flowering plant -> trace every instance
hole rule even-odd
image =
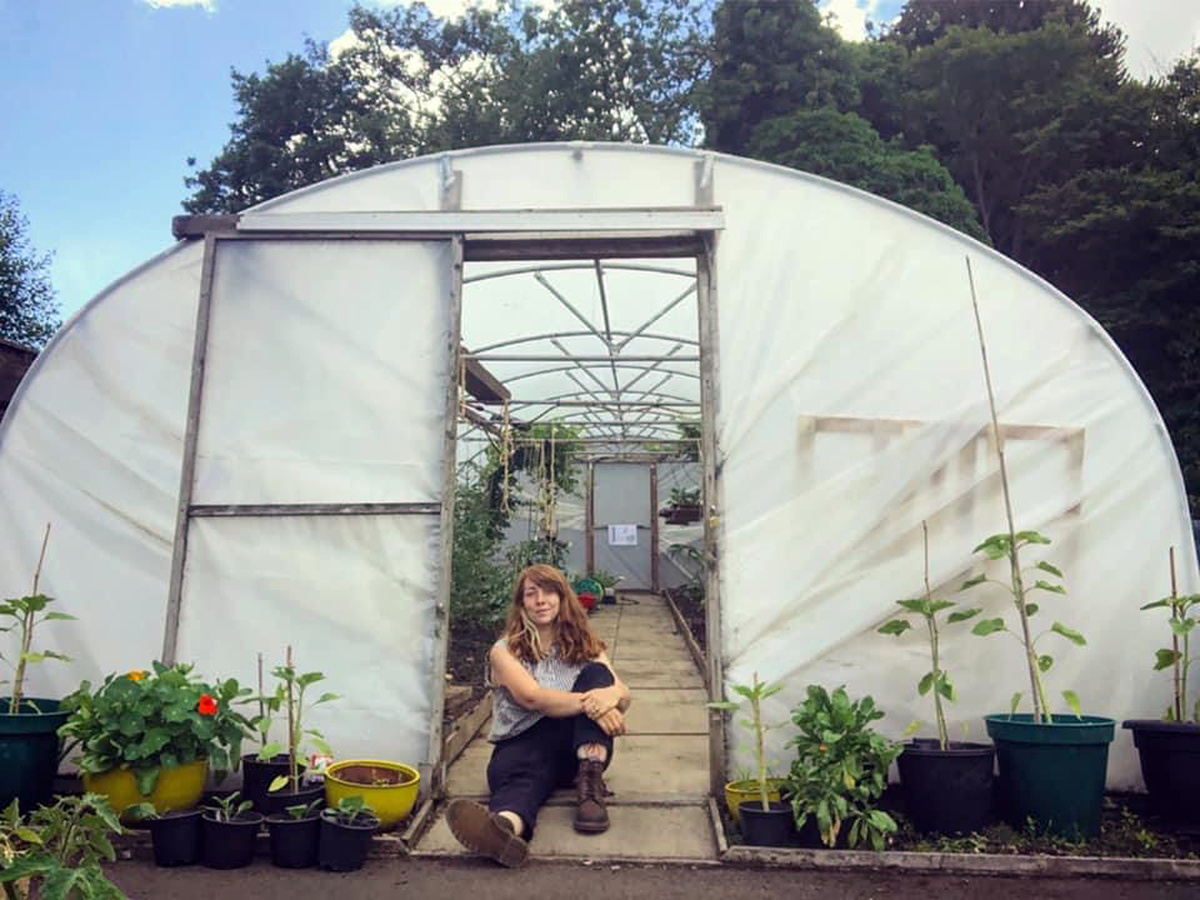
[[[86,680],[60,706],[72,714],[59,731],[61,736],[78,743],[83,750],[79,762],[82,771],[95,774],[125,767],[134,773],[143,796],[153,792],[162,768],[173,768],[207,758],[212,769],[220,774],[239,763],[241,741],[253,724],[233,707],[251,693],[234,679],[205,683],[192,674],[193,665],[179,664],[170,667],[154,661],[152,671],[136,670],[120,675],[110,674],[95,692]]]

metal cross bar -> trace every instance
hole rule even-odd
[[[688,288],[679,295],[656,314],[622,341],[617,347],[618,351],[622,349],[631,341],[668,313],[672,309],[698,289],[694,281]]]
[[[465,284],[511,276],[531,274],[538,271],[575,270],[590,269],[593,263],[580,261],[561,263],[542,263],[474,275],[463,280]],[[604,264],[609,270],[625,270],[642,271],[691,278],[695,278],[695,273],[691,271],[647,264],[625,263],[609,261]]]
[[[550,283],[539,270],[534,276],[536,281],[548,291],[600,340],[605,343],[605,347],[610,347],[609,342],[571,302]]]
[[[568,366],[546,368],[511,376],[501,380],[505,385],[529,378],[566,371],[571,371],[577,368],[603,368],[604,364],[594,363]],[[699,379],[700,373],[677,370],[660,370],[661,363],[650,366],[628,365],[618,362],[616,366],[620,369],[630,369],[643,372],[660,371],[669,372],[672,376],[684,378]],[[623,391],[629,389],[637,379],[624,385]],[[500,401],[490,401],[496,405]]]
[[[475,348],[474,353],[482,353],[517,345],[555,338],[565,338],[594,336],[594,332],[590,331],[569,331],[548,333],[518,337]],[[699,346],[696,339],[651,333],[637,335],[643,339],[668,341],[695,346]],[[630,335],[630,331],[611,331],[611,335]]]
[[[528,362],[532,363],[541,362],[561,362],[564,357],[551,355],[492,354],[468,353],[466,358],[473,359],[483,362]],[[647,354],[618,355],[618,360],[624,362],[700,362],[700,355],[675,357]],[[587,362],[602,362],[607,364],[611,357],[595,355],[575,355],[570,358],[574,361]]]

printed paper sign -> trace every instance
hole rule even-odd
[[[635,524],[616,524],[608,526],[608,544],[611,546],[637,546],[637,540],[638,526]]]

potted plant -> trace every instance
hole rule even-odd
[[[213,798],[213,805],[205,808],[202,818],[203,864],[209,868],[224,869],[242,868],[250,864],[253,859],[257,837],[264,819],[263,814],[252,811],[250,802],[241,798],[239,792],[233,792],[225,796]]]
[[[600,584],[602,591],[602,602],[607,605],[611,605],[616,604],[617,600],[615,590],[618,583],[622,580],[623,576],[615,575],[605,570],[597,570],[592,573],[591,577]]]
[[[262,811],[270,786],[278,777],[287,775],[290,770],[289,758],[280,745],[270,740],[270,733],[274,720],[285,702],[286,694],[284,683],[277,683],[273,694],[267,696],[264,691],[263,674],[263,656],[259,652],[257,671],[258,693],[251,701],[258,704],[258,714],[252,721],[259,738],[260,751],[241,756],[243,782],[242,794],[245,799],[250,800],[256,810]]]
[[[83,753],[78,760],[86,790],[106,796],[118,815],[140,803],[150,802],[159,813],[194,808],[199,802],[210,766],[220,776],[239,760],[241,742],[251,723],[234,708],[249,692],[232,679],[207,683],[197,679],[190,664],[164,665],[156,660],[151,671],[136,670],[120,675],[110,674],[95,691],[87,680],[62,703],[71,714],[59,733],[78,743]]]
[[[309,803],[291,806],[283,813],[274,813],[266,817],[270,838],[271,861],[276,866],[286,868],[308,868],[316,865],[320,830],[320,808],[323,804],[323,798],[318,798]]]
[[[899,606],[924,620],[930,647],[931,669],[918,682],[918,694],[932,694],[938,735],[937,740],[915,739],[905,745],[898,759],[898,768],[907,812],[918,830],[945,833],[969,833],[981,829],[989,819],[993,787],[994,747],[985,744],[950,741],[942,700],[955,701],[955,687],[941,660],[938,615],[957,606],[954,601],[933,598],[929,575],[928,525],[922,521],[924,556],[924,593],[920,598],[898,601]],[[900,636],[912,626],[906,618],[896,618],[879,628],[880,633]],[[951,611],[945,621],[952,623],[970,620],[981,612],[980,608]]]
[[[895,821],[877,806],[886,788],[888,768],[903,749],[870,728],[870,723],[884,717],[870,696],[851,702],[843,686],[830,693],[819,685],[809,685],[804,702],[793,710],[792,721],[800,733],[787,744],[797,749],[787,783],[800,842],[810,846],[821,844],[831,847],[869,843],[876,850],[885,849],[887,835],[896,831]]]
[[[417,769],[401,763],[377,760],[345,760],[330,765],[325,774],[325,799],[328,806],[337,807],[343,799],[357,796],[363,799],[379,819],[381,830],[391,829],[405,819],[413,809],[419,792],[420,775]]]
[[[1172,646],[1157,650],[1154,669],[1158,671],[1170,668],[1173,675],[1174,699],[1161,720],[1125,720],[1123,727],[1132,731],[1139,754],[1142,772],[1152,807],[1158,814],[1177,822],[1193,826],[1200,823],[1200,701],[1189,708],[1188,683],[1190,666],[1195,662],[1190,655],[1190,633],[1196,626],[1195,610],[1200,606],[1200,594],[1179,596],[1177,587],[1174,550],[1170,549],[1171,592],[1169,597],[1141,606],[1143,610],[1168,609]]]
[[[53,600],[39,591],[39,582],[50,532],[47,523],[30,595],[9,599],[0,604],[0,619],[7,621],[0,631],[16,632],[18,647],[12,680],[12,692],[7,701],[0,700],[0,756],[5,762],[0,768],[0,805],[6,806],[15,798],[28,809],[50,799],[60,754],[59,730],[68,715],[60,707],[60,701],[42,698],[30,698],[25,695],[25,682],[29,665],[48,659],[68,660],[66,656],[53,651],[32,649],[36,627],[46,621],[75,619],[71,615],[46,609]]]
[[[750,703],[750,718],[742,720],[742,725],[753,732],[757,778],[752,781],[736,781],[726,785],[726,800],[731,816],[740,824],[746,843],[758,846],[785,846],[790,843],[792,831],[792,814],[780,798],[781,779],[771,784],[765,754],[765,733],[770,727],[763,722],[761,705],[763,701],[782,690],[782,684],[770,684],[760,681],[754,672],[752,686],[732,685],[733,691]],[[707,703],[710,709],[732,712],[741,708],[739,703],[728,701]]]
[[[700,487],[688,488],[681,488],[677,487],[672,489],[669,504],[660,511],[660,515],[670,524],[682,525],[699,521],[702,517],[701,498],[701,491]]]
[[[123,830],[116,816],[103,797],[93,794],[60,797],[55,803],[38,808],[22,821],[17,801],[10,802],[0,821],[0,885],[9,900],[24,897],[103,899],[124,897],[120,889],[107,878],[101,863],[115,861],[116,855],[109,836],[122,834]]]
[[[1065,596],[1063,585],[1046,580],[1046,576],[1063,579],[1061,570],[1044,560],[1023,568],[1020,553],[1027,547],[1050,544],[1050,540],[1035,530],[1016,530],[1003,443],[1000,433],[984,335],[968,257],[967,267],[1006,515],[1007,531],[988,537],[974,549],[993,561],[1006,560],[1008,575],[1004,580],[990,579],[985,572],[963,583],[963,591],[984,583],[998,584],[1009,593],[1019,626],[1014,633],[999,616],[978,622],[972,632],[982,636],[1004,632],[1015,634],[1021,646],[1030,689],[1033,714],[1016,714],[1022,693],[1014,694],[1010,713],[985,716],[988,733],[996,745],[999,774],[999,796],[1004,817],[1013,827],[1023,828],[1031,818],[1040,828],[1070,837],[1099,835],[1109,744],[1113,738],[1115,722],[1109,718],[1081,715],[1079,697],[1071,690],[1061,692],[1073,715],[1052,714],[1047,702],[1042,677],[1054,664],[1053,657],[1038,652],[1039,639],[1052,633],[1078,646],[1087,644],[1082,634],[1058,621],[1035,637],[1030,621],[1040,610],[1030,595],[1035,591]],[[1032,587],[1026,581],[1031,575],[1035,578]]]
[[[271,758],[286,749],[288,764],[287,773],[275,776],[268,786],[268,791],[257,808],[265,814],[282,813],[290,806],[305,805],[324,795],[324,784],[319,780],[304,780],[307,765],[303,758],[306,738],[319,753],[327,757],[333,755],[321,732],[316,729],[305,728],[303,722],[306,712],[305,695],[308,688],[326,678],[321,672],[298,673],[293,660],[292,647],[287,646],[286,665],[276,667],[273,673],[283,686],[283,704],[287,718],[287,744],[267,744],[260,752],[260,758]],[[340,698],[335,693],[324,693],[307,705],[307,709]]]
[[[155,863],[161,867],[173,867],[197,863],[201,859],[202,836],[202,817],[204,810],[200,808],[159,812],[151,802],[137,804],[124,810],[126,818],[143,823],[150,832]]]
[[[360,796],[343,798],[336,808],[326,808],[321,814],[318,858],[321,868],[333,871],[352,871],[361,868],[365,860],[373,834],[380,824],[371,807]]]

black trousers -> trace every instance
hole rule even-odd
[[[600,744],[606,748],[606,768],[613,756],[613,740],[590,718],[582,714],[568,718],[544,717],[525,732],[496,743],[487,770],[490,792],[489,809],[494,812],[505,810],[517,813],[525,823],[525,839],[531,839],[539,810],[556,787],[570,787],[578,770],[578,748],[590,744]],[[585,666],[572,686],[572,692],[583,692],[614,684],[613,675],[605,665],[593,662]]]

